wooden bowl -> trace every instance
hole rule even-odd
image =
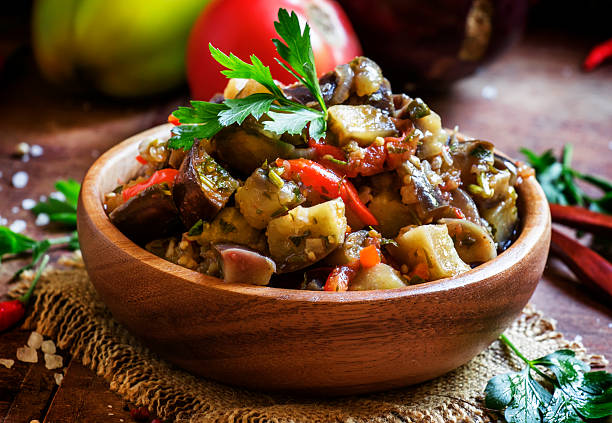
[[[145,138],[168,138],[170,125],[162,125],[129,138],[102,155],[89,170],[83,182],[78,211],[78,229],[83,257],[92,282],[114,317],[152,349],[171,362],[193,373],[226,383],[256,389],[334,395],[370,392],[409,385],[439,376],[465,363],[484,349],[518,316],[532,294],[543,271],[550,242],[550,216],[546,198],[534,177],[527,178],[518,189],[522,231],[515,243],[496,258],[460,276],[393,290],[334,293],[293,290],[227,283],[168,262],[146,251],[132,242],[110,223],[102,207],[103,194],[117,187],[118,180],[127,180],[140,165],[135,159],[138,143]]]

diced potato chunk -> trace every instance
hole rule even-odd
[[[412,267],[420,263],[427,263],[430,279],[432,280],[455,276],[466,271],[470,270],[470,266],[462,261],[456,251],[451,238],[445,225],[421,225],[423,226],[413,227],[402,233],[396,239],[398,246],[388,248],[393,256],[400,261]]]
[[[265,240],[263,232],[249,225],[249,224],[236,207],[226,207],[218,214],[212,222],[208,223],[204,223],[202,233],[197,239],[200,244],[205,247],[220,243],[231,243],[246,246],[257,251],[265,252]]]
[[[497,253],[495,243],[485,228],[466,219],[445,218],[438,221],[438,223],[445,224],[452,239],[459,257],[466,263],[483,263],[496,257]]]
[[[349,286],[349,290],[368,290],[391,289],[398,288],[406,286],[405,282],[397,270],[394,269],[390,266],[383,263],[380,263],[372,267],[366,268],[362,268],[355,277]]]
[[[431,110],[430,114],[415,121],[415,126],[424,133],[423,143],[419,150],[419,157],[424,158],[430,158],[440,154],[448,138],[448,133],[442,128],[441,119],[439,115],[432,111]]]
[[[397,193],[385,191],[373,197],[367,206],[369,210],[377,219],[379,223],[377,226],[383,236],[390,238],[395,237],[401,228],[408,225],[417,223],[415,217],[414,211],[408,206],[402,203]]]
[[[241,212],[250,225],[256,228],[261,229],[265,228],[270,220],[274,217],[284,214],[287,210],[291,209],[304,201],[305,197],[301,193],[299,187],[293,182],[289,181],[285,181],[281,187],[273,183],[268,176],[271,170],[265,170],[259,167],[245,182],[244,186],[238,189],[235,198]]]
[[[274,219],[269,222],[267,230],[268,243],[270,254],[277,264],[277,271],[281,273],[301,269],[323,258],[344,242],[346,227],[345,207],[342,199],[338,198],[307,208],[299,206],[292,210],[286,215]]]
[[[328,108],[328,122],[329,130],[337,144],[342,146],[354,140],[361,146],[368,146],[379,137],[396,136],[397,130],[391,118],[382,113],[381,110],[369,105],[360,105],[356,106],[344,105],[336,105]]]

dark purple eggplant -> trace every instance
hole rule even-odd
[[[396,88],[407,87],[442,89],[453,81],[473,73],[476,69],[492,59],[517,40],[526,20],[528,0],[383,0],[376,2],[369,0],[339,0],[355,29],[366,55],[374,60],[385,70],[385,74]]]
[[[116,208],[110,213],[109,218],[118,229],[130,239],[139,244],[143,244],[151,240],[165,237],[184,230],[169,187],[165,184],[158,184],[147,188]]]
[[[222,261],[223,277],[226,283],[242,283],[258,285],[267,285],[276,270],[276,265],[273,260],[255,251],[246,248],[240,245],[226,244],[219,244],[214,247],[220,254]]]
[[[199,220],[211,220],[223,208],[240,183],[235,179],[206,152],[203,144],[195,143],[184,160],[179,170],[173,190],[174,200],[180,212],[180,216],[185,226],[189,228]]]
[[[406,161],[397,171],[404,182],[409,176],[409,183],[405,183],[405,187],[412,191],[412,196],[418,200],[415,204],[418,215],[422,220],[435,214],[439,214],[441,209],[448,209],[448,202],[442,196],[438,187],[434,187],[429,181],[424,172],[409,161]]]

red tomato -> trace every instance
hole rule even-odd
[[[223,68],[211,57],[208,46],[209,42],[227,54],[231,53],[248,62],[250,54],[254,54],[266,65],[270,67],[273,77],[284,83],[291,83],[295,81],[291,75],[281,68],[273,58],[278,56],[271,40],[278,37],[273,24],[277,19],[278,9],[283,8],[296,13],[301,21],[307,21],[311,28],[311,39],[317,72],[321,75],[333,69],[336,65],[348,62],[362,53],[360,44],[346,15],[337,3],[331,0],[216,0],[207,7],[198,18],[191,32],[187,52],[187,76],[193,99],[208,100],[216,93],[223,92],[228,79],[219,73]]]

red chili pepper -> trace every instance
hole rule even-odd
[[[179,119],[172,114],[171,113],[168,117],[168,122],[176,126],[179,126],[180,124]]]
[[[318,163],[305,159],[297,159],[289,160],[277,159],[276,165],[284,168],[282,178],[291,179],[297,175],[303,184],[310,187],[317,192],[329,198],[334,198],[341,197],[345,203],[357,216],[365,225],[378,225],[378,221],[371,213],[361,201],[355,188],[350,182],[339,176],[331,170]]]
[[[123,199],[125,201],[136,195],[147,188],[154,185],[162,183],[167,183],[171,185],[173,184],[175,179],[179,172],[175,169],[167,168],[169,169],[162,169],[155,172],[150,178],[143,182],[137,184],[128,188],[124,189],[122,193]]]
[[[0,302],[0,333],[10,328],[20,321],[25,316],[26,307],[39,280],[41,275],[49,260],[49,256],[45,255],[27,292],[17,299],[8,301]]]
[[[585,59],[583,63],[583,69],[586,71],[590,71],[592,70],[608,58],[612,57],[612,39],[610,39],[598,45],[593,48],[589,53]]]
[[[356,275],[359,269],[359,261],[355,261],[346,265],[341,265],[334,268],[328,277],[324,286],[324,291],[333,291],[337,292],[342,291],[347,291],[351,281]]]
[[[139,156],[136,156],[136,160],[142,164],[145,165],[148,163],[147,160],[145,160],[141,155],[137,155]]]

